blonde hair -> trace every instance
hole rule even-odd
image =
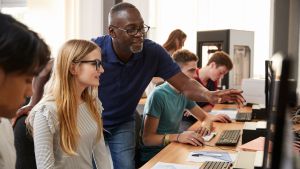
[[[70,68],[73,63],[82,59],[91,52],[96,49],[101,50],[95,43],[85,40],[68,40],[62,47],[59,54],[55,59],[53,72],[48,83],[45,88],[45,97],[50,96],[54,97],[55,102],[57,106],[57,110],[60,130],[60,144],[64,152],[70,155],[75,155],[78,142],[79,133],[77,126],[77,115],[78,105],[79,101],[75,98],[76,88],[77,88],[73,74],[70,73]],[[83,92],[81,96],[83,101],[85,101],[90,111],[92,116],[96,122],[98,126],[97,141],[102,137],[102,130],[103,130],[101,117],[100,116],[100,107],[97,103],[98,91],[97,87],[87,87]]]

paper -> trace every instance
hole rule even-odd
[[[214,151],[194,151],[190,153],[189,154],[187,160],[188,161],[193,162],[197,162],[214,161],[231,162],[233,162],[235,160],[236,156],[236,154],[229,154],[228,152]],[[203,154],[199,156],[192,156],[195,154]]]
[[[260,121],[256,122],[245,122],[244,125],[243,129],[250,130],[262,129],[266,129],[267,125],[267,122],[265,121]]]
[[[256,125],[256,128],[259,129],[266,129],[267,127],[267,122],[265,121],[258,121]]]
[[[254,166],[263,166],[263,158],[264,152],[262,151],[257,151],[255,157]]]
[[[230,118],[230,119],[234,120],[236,119],[237,111],[238,113],[237,109],[224,109],[216,110],[214,109],[209,113],[213,115],[224,114],[228,115]]]
[[[244,125],[243,129],[250,130],[256,130],[257,123],[255,122],[245,122]]]
[[[151,169],[199,169],[200,166],[189,165],[185,165],[172,163],[159,162],[155,164]]]
[[[211,139],[217,135],[217,132],[211,132],[210,134],[202,137],[206,143],[207,142],[211,140]]]
[[[239,146],[239,148],[240,148],[245,151],[264,151],[265,139],[265,137],[259,137],[255,139],[248,142],[244,144]],[[272,143],[273,142],[269,142],[269,152],[271,151]]]

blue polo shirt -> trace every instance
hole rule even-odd
[[[104,72],[100,77],[99,96],[104,108],[102,115],[104,124],[104,127],[113,127],[119,124],[134,120],[134,113],[137,105],[145,89],[153,77],[160,77],[164,79],[168,79],[181,71],[179,67],[172,59],[165,49],[156,43],[148,39],[145,39],[143,45],[143,49],[140,53],[135,53],[127,63],[125,63],[118,59],[112,45],[112,38],[108,35],[93,39],[93,41],[101,47]]]

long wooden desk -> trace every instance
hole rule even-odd
[[[202,150],[227,151],[225,152],[233,153],[237,151],[237,147],[224,146],[220,146],[216,147],[214,146],[216,142],[220,136],[220,134],[223,130],[238,129],[242,129],[244,124],[243,122],[224,123],[220,123],[214,122],[213,125],[214,128],[217,133],[217,136],[210,141],[205,143],[208,144],[202,147],[198,147],[186,144],[179,143],[173,142],[171,143],[150,160],[143,166],[142,165],[141,169],[149,169],[154,166],[157,162],[163,162],[172,163],[185,164],[196,165],[200,166],[202,164],[200,163],[192,162],[188,162],[187,159],[189,153],[193,151]],[[215,106],[215,109],[220,109],[236,107],[236,105],[232,105],[220,104]],[[189,130],[195,130],[200,126],[200,122],[196,122]],[[241,111],[246,112],[250,112],[252,108],[248,107],[244,107]],[[241,143],[241,139],[240,137],[238,145],[242,144]],[[207,146],[210,145],[212,146]]]

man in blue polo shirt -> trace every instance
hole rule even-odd
[[[161,77],[167,81],[190,99],[197,101],[207,101],[213,103],[225,101],[234,101],[240,104],[244,101],[240,90],[231,90],[210,92],[193,79],[189,78],[182,73],[178,65],[174,62],[166,51],[161,46],[150,40],[143,38],[150,27],[145,25],[142,17],[138,9],[133,5],[129,3],[120,3],[113,6],[109,13],[109,35],[102,36],[92,40],[102,48],[102,60],[105,71],[100,78],[101,84],[99,87],[99,96],[102,102],[104,109],[102,116],[103,117],[105,132],[105,140],[109,147],[112,155],[113,163],[115,169],[135,169],[134,155],[135,151],[135,126],[134,113],[137,105],[145,89],[153,77]]]

